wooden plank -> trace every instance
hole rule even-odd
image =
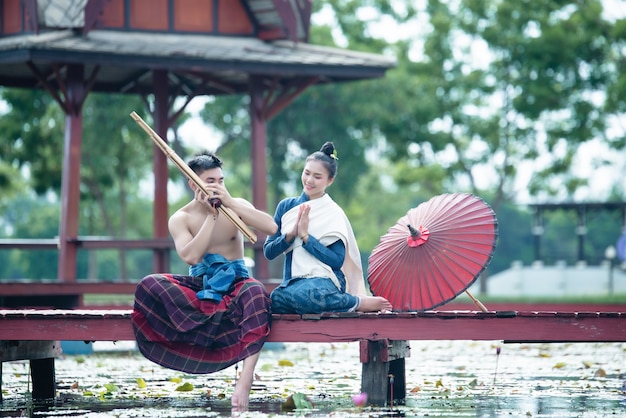
[[[13,340],[9,341],[0,341],[0,362],[31,359],[43,359],[57,357],[61,355],[62,351],[60,343],[56,340],[36,341],[20,341]]]
[[[166,238],[142,239],[118,239],[107,237],[85,236],[69,241],[81,248],[90,249],[143,249],[147,250],[162,249],[173,249],[174,245],[173,240]],[[58,239],[0,239],[0,249],[41,249],[58,250],[60,243]]]
[[[134,294],[137,284],[132,282],[97,282],[93,281],[63,282],[40,282],[24,281],[22,282],[0,283],[0,293],[1,297],[17,296],[33,296],[42,295],[46,296],[69,295],[74,295],[78,296],[86,294]]]
[[[268,342],[334,342],[368,340],[500,340],[506,342],[626,342],[626,313],[607,313],[509,312],[481,312],[429,311],[429,312],[351,315],[344,317],[336,314],[307,316],[307,320],[295,315],[273,315],[272,329]],[[58,340],[103,341],[134,340],[134,336],[130,321],[130,310],[109,311],[87,310],[0,310],[0,340]]]
[[[469,315],[456,315],[452,312],[437,312],[433,313],[418,313],[413,316],[398,316],[391,314],[381,314],[363,315],[358,318],[331,318],[315,321],[304,321],[274,320],[271,337],[272,341],[293,342],[307,341],[312,342],[371,340],[387,339],[394,340],[501,340],[507,342],[555,342],[559,341],[580,342],[602,341],[607,342],[626,342],[626,315],[618,314],[612,317],[598,315],[579,317],[575,314],[569,315],[551,314],[545,317],[539,313],[524,315],[512,315],[498,316],[497,312],[476,312]]]

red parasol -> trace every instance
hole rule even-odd
[[[369,257],[368,279],[372,294],[388,298],[396,311],[428,310],[448,302],[467,289],[472,284],[491,261],[498,235],[498,223],[494,212],[485,201],[471,194],[455,193],[436,196],[412,209],[383,235]],[[486,310],[483,305],[467,293],[482,310]]]

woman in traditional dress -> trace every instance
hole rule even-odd
[[[244,252],[243,235],[228,217],[219,215],[218,205],[222,204],[249,226],[266,234],[274,234],[278,228],[270,215],[258,210],[245,199],[231,197],[225,186],[221,160],[213,153],[205,152],[194,157],[187,165],[204,181],[208,196],[190,179],[189,184],[195,194],[193,199],[170,217],[168,225],[177,253],[190,267],[189,275],[155,274],[144,277],[137,286],[132,321],[139,349],[146,358],[165,367],[189,373],[209,373],[221,370],[243,360],[243,366],[232,397],[232,406],[237,410],[247,410],[254,371],[260,351],[270,330],[270,300],[263,284],[250,277],[243,260]]]
[[[388,311],[393,308],[385,298],[368,295],[365,287],[360,254],[351,225],[344,212],[325,191],[335,180],[338,159],[333,143],[327,142],[317,151],[307,157],[301,177],[303,191],[300,196],[287,198],[278,203],[274,218],[278,228],[275,234],[268,236],[264,244],[264,254],[270,261],[284,253],[283,279],[280,285],[271,292],[272,313],[296,313],[347,312],[356,311],[365,312]]]

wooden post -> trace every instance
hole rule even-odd
[[[45,400],[54,399],[56,396],[55,358],[45,358],[43,359],[34,359],[30,360],[32,387],[32,400]]]
[[[362,378],[361,391],[368,394],[368,404],[379,406],[404,404],[406,396],[405,357],[409,357],[410,351],[409,342],[402,340],[395,341],[383,339],[384,340],[360,340],[360,356],[362,364]]]
[[[51,399],[55,398],[56,394],[55,367],[55,357],[61,356],[61,347],[59,341],[28,341],[16,340],[14,341],[0,341],[0,372],[1,370],[1,362],[8,361],[24,360],[28,359],[30,362],[32,386],[32,399],[40,400]],[[2,381],[0,375],[0,394],[2,387]]]
[[[267,179],[266,156],[266,146],[267,140],[266,125],[267,121],[264,115],[264,102],[262,78],[255,76],[250,76],[250,108],[251,130],[251,150],[252,172],[252,189],[253,203],[256,208],[262,211],[267,211]],[[257,243],[253,246],[255,265],[255,278],[265,283],[269,277],[269,261],[263,256],[263,244],[265,236],[261,235]]]
[[[159,148],[154,145],[153,154],[154,176],[153,232],[154,239],[165,239],[169,237],[168,225],[169,212],[168,207],[168,194],[167,190],[168,180],[168,162],[167,158]],[[155,126],[155,130],[160,137],[167,141],[167,133],[169,128],[168,119],[169,110],[168,79],[167,71],[162,70],[156,70],[153,72],[154,108],[153,117]],[[162,249],[155,249],[153,252],[153,263],[152,272],[163,273],[169,271],[169,251]]]
[[[62,207],[59,236],[59,253],[58,278],[62,281],[75,282],[77,277],[77,247],[76,240],[78,236],[80,193],[80,175],[82,136],[82,106],[87,93],[84,84],[84,67],[80,65],[69,65],[67,68],[65,113],[65,136],[64,141],[61,203]]]

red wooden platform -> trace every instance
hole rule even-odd
[[[318,315],[272,315],[272,331],[267,341],[274,342],[336,342],[359,341],[362,366],[362,391],[367,393],[372,404],[383,405],[393,402],[404,402],[406,391],[404,362],[410,351],[409,340],[494,340],[510,342],[626,342],[626,309],[617,309],[611,312],[589,311],[491,311],[487,312],[466,310],[380,313],[329,313]],[[34,398],[45,399],[57,396],[53,358],[59,355],[58,340],[103,341],[135,340],[130,320],[131,310],[49,309],[0,309],[0,352],[2,361],[30,359]],[[389,374],[395,376],[392,384],[389,379]]]
[[[434,311],[399,313],[327,313],[319,315],[273,315],[272,328],[268,341],[281,342],[329,342],[371,340],[495,340],[507,342],[626,342],[626,310],[610,312],[502,311]],[[66,340],[101,341],[134,340],[130,319],[130,310],[47,310],[43,309],[13,310],[0,310],[0,340]]]

